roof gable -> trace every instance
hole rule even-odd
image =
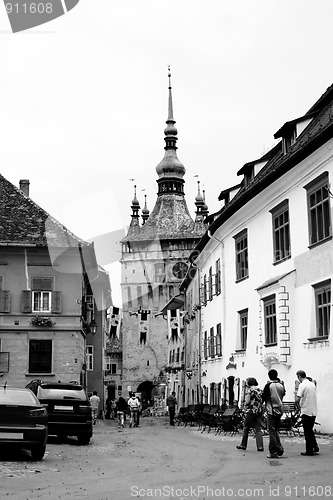
[[[0,174],[0,244],[51,247],[66,247],[89,246],[89,244],[76,236],[39,206],[34,202],[19,189],[11,183]]]

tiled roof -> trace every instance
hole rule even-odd
[[[333,84],[310,109],[308,113],[317,111],[318,113],[290,147],[287,153],[283,154],[281,146],[281,141],[271,150],[275,153],[268,161],[266,165],[262,168],[246,188],[243,185],[236,195],[232,199],[221,211],[208,217],[212,221],[209,229],[212,234],[220,226],[242,207],[268,186],[295,166],[319,147],[333,137]],[[203,249],[209,239],[207,232],[198,244],[196,249]],[[267,159],[270,155],[267,153],[263,158]],[[323,107],[320,110],[320,103]]]
[[[22,191],[0,175],[0,245],[20,245],[64,248],[82,246],[89,246],[89,244],[76,236],[23,193]]]
[[[160,240],[167,239],[177,239],[200,238],[204,232],[196,226],[189,213],[186,202],[184,197],[176,194],[158,196],[155,206],[150,215],[147,221],[144,225],[137,229],[135,234],[129,235],[122,241],[152,241],[156,238]]]

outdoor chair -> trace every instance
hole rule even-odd
[[[203,433],[207,427],[208,428],[210,432],[211,428],[217,427],[216,426],[216,414],[220,406],[216,405],[211,405],[209,409],[204,415],[204,417],[202,420],[201,433]]]
[[[226,408],[222,414],[218,418],[218,425],[217,429],[216,434],[223,432],[225,434],[229,432],[233,435],[240,431],[243,425],[243,418],[241,410],[237,407],[232,408]]]
[[[296,434],[300,435],[300,429],[302,426],[302,422],[300,414],[300,410],[298,406],[293,402],[283,402],[283,410],[284,412],[281,418],[279,428],[280,433],[284,432],[288,435],[296,435]]]

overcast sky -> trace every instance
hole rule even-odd
[[[178,135],[178,157],[186,167],[185,188],[187,204],[193,216],[198,178],[206,192],[206,201],[211,213],[220,209],[219,192],[239,182],[237,171],[247,162],[258,158],[275,144],[273,136],[283,123],[304,114],[333,81],[332,46],[333,0],[238,0],[229,2],[222,0],[80,0],[79,4],[67,14],[45,25],[12,35],[4,6],[0,6],[0,58],[1,62],[0,95],[0,173],[15,185],[25,178],[30,180],[30,197],[82,239],[87,239],[127,227],[130,221],[134,177],[141,209],[147,193],[148,208],[152,211],[156,198],[156,166],[164,156],[164,130],[167,117],[168,88],[167,67],[171,64],[174,113]],[[110,272],[114,302],[120,305],[119,264],[109,266],[104,257],[101,262]]]

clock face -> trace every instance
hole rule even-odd
[[[184,262],[178,262],[173,266],[172,271],[173,275],[177,278],[179,279],[183,279],[185,277],[188,267]]]

